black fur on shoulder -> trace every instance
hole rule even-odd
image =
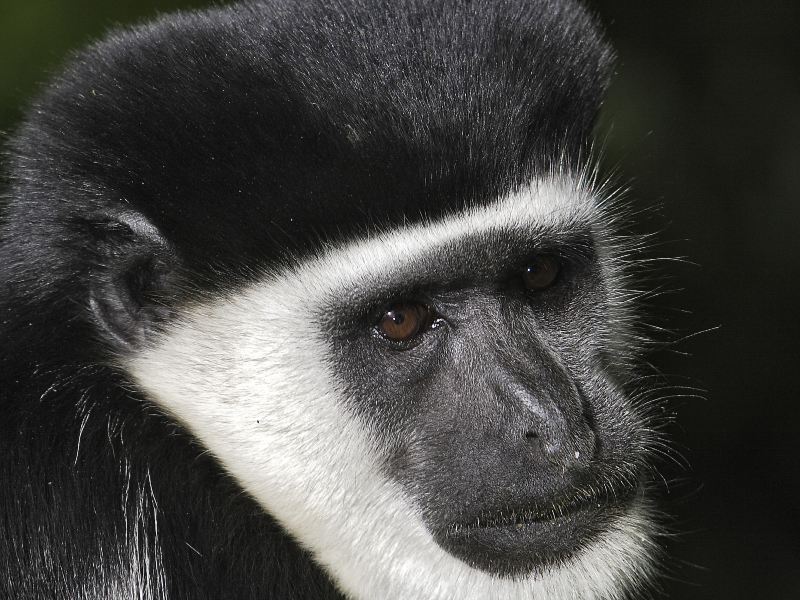
[[[114,33],[77,56],[32,107],[7,149],[8,186],[0,230],[0,555],[0,598],[337,598],[327,575],[181,430],[159,414],[109,365],[109,353],[142,342],[139,324],[163,321],[188,290],[228,288],[240,277],[365,228],[433,216],[468,203],[488,201],[552,167],[581,161],[609,73],[610,53],[589,14],[573,1],[559,0],[273,0],[163,17],[154,23]]]

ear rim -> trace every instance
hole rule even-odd
[[[179,262],[174,247],[143,214],[130,210],[109,210],[93,216],[90,225],[95,238],[94,248],[95,260],[88,276],[88,306],[91,320],[105,341],[118,351],[132,351],[145,345],[153,332],[174,313],[168,301],[174,297],[174,283]],[[139,288],[130,287],[138,282]]]

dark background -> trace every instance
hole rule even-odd
[[[800,471],[797,447],[800,436],[800,399],[797,395],[800,282],[800,1],[675,0],[656,2],[637,0],[590,0],[619,52],[618,69],[599,128],[607,162],[632,183],[632,200],[641,207],[661,206],[641,227],[662,230],[657,255],[689,258],[697,266],[666,262],[663,270],[671,275],[668,287],[684,291],[658,299],[654,314],[660,324],[667,317],[675,338],[689,338],[655,352],[649,359],[677,384],[704,388],[703,398],[677,398],[670,401],[678,422],[669,430],[684,467],[665,462],[661,468],[666,480],[665,505],[674,535],[666,541],[672,557],[665,565],[664,596],[675,599],[742,598],[790,599],[800,597]],[[32,93],[63,63],[67,52],[97,37],[109,28],[180,7],[201,6],[209,3],[166,0],[0,0],[0,132],[12,131]]]

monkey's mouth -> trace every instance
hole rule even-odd
[[[637,487],[626,487],[609,492],[565,498],[560,501],[534,503],[530,506],[483,513],[473,520],[452,524],[434,534],[437,543],[450,553],[473,567],[502,576],[516,576],[539,572],[566,562],[609,529],[615,520],[625,514],[637,493]]]

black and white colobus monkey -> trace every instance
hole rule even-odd
[[[0,412],[0,597],[31,599],[351,598],[364,600],[619,599],[641,588],[653,569],[653,522],[645,489],[652,423],[626,390],[636,354],[626,266],[632,261],[617,229],[618,215],[588,163],[588,140],[610,71],[610,51],[588,12],[571,0],[267,0],[167,16],[147,25],[117,32],[80,54],[42,95],[8,145],[0,266]]]

